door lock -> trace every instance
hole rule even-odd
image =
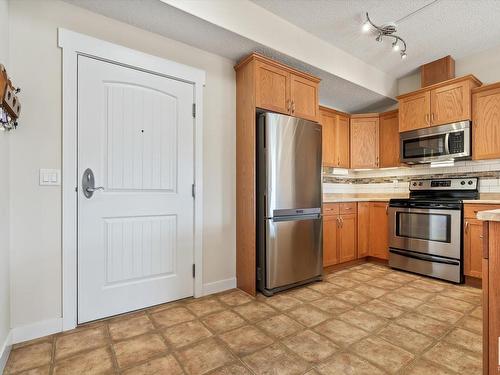
[[[100,190],[104,190],[104,187],[100,186],[101,187],[95,187],[95,180],[93,172],[90,168],[87,168],[84,172],[82,178],[82,188],[84,196],[88,199],[89,199],[93,196],[94,192]]]

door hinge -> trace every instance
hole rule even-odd
[[[193,103],[192,106],[192,112],[193,118],[196,118],[196,103]]]
[[[195,277],[196,272],[195,274],[196,271],[195,268],[195,264],[193,264],[192,267],[192,273],[194,279]]]
[[[195,184],[192,184],[192,197],[195,198]]]

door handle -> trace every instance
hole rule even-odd
[[[292,101],[292,115],[295,111],[295,103],[296,102]]]
[[[470,222],[466,221],[465,226],[465,230],[467,233],[468,229],[469,223]]]
[[[90,168],[87,168],[84,172],[82,178],[82,188],[84,196],[88,199],[89,199],[93,196],[94,192],[100,190],[104,190],[104,187],[100,186],[99,187],[95,187],[95,180],[93,172]]]

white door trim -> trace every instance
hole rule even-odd
[[[194,84],[194,101],[196,108],[194,145],[195,155],[194,177],[195,185],[194,222],[194,260],[196,271],[194,282],[194,297],[203,296],[203,259],[202,248],[203,200],[202,159],[203,123],[203,87],[205,83],[205,72],[201,70],[91,37],[65,29],[58,28],[58,44],[62,49],[62,94],[63,102],[62,125],[62,323],[62,331],[77,327],[77,189],[79,178],[77,173],[77,55],[84,55],[190,83]]]

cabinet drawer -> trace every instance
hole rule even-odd
[[[328,216],[334,215],[338,215],[339,213],[339,203],[327,203],[323,205],[323,215]]]
[[[350,202],[346,203],[341,203],[340,206],[340,214],[356,214],[357,212],[357,203],[355,202]]]
[[[484,211],[489,210],[500,209],[500,205],[490,204],[465,204],[464,207],[464,217],[467,218],[476,219],[476,216],[479,211]]]

